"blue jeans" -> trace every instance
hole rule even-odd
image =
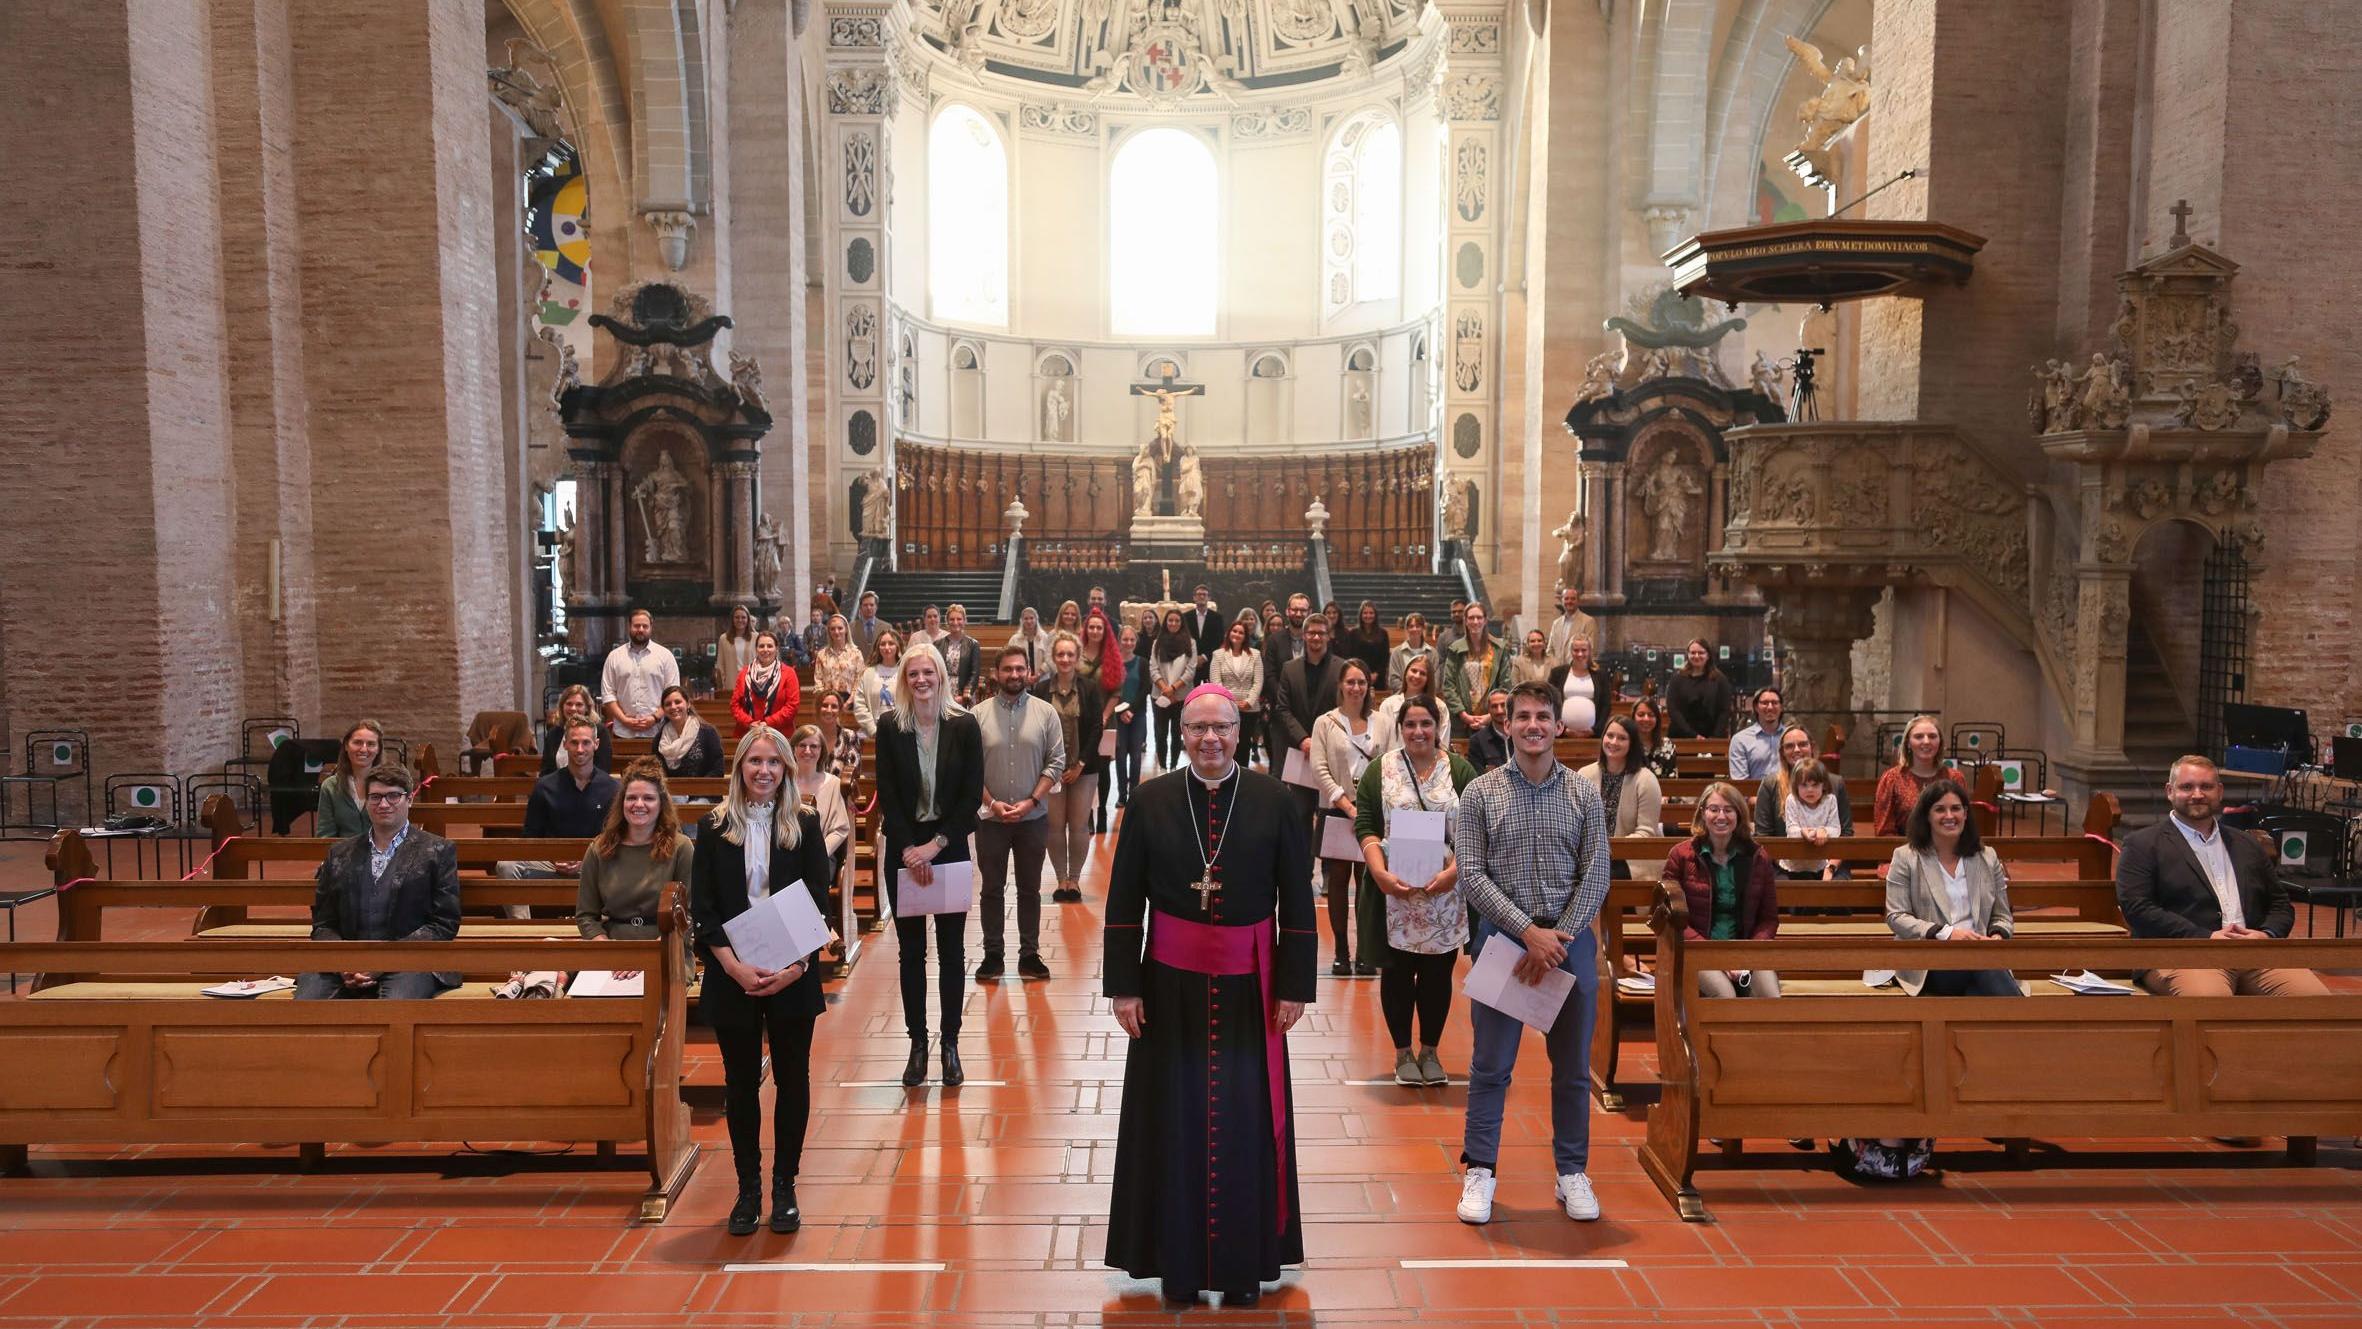
[[[1587,1065],[1597,994],[1598,967],[1596,933],[1587,925],[1567,946],[1567,955],[1560,967],[1576,976],[1576,987],[1544,1039],[1551,1066],[1552,1147],[1558,1175],[1586,1171],[1591,1100]],[[1477,1001],[1471,1003],[1472,1047],[1462,1163],[1497,1170],[1505,1098],[1526,1025]],[[1480,950],[1486,936],[1502,931],[1488,920],[1478,918],[1472,942]]]

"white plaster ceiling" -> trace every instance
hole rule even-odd
[[[1092,95],[1131,94],[1158,101],[1296,87],[1365,74],[1415,37],[1427,0],[911,0],[922,39],[973,71]]]

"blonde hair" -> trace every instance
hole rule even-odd
[[[734,748],[724,798],[713,814],[723,839],[734,845],[743,845],[750,801],[744,786],[743,768],[753,745],[760,741],[772,744],[783,765],[780,789],[772,798],[773,844],[782,849],[796,849],[801,838],[797,802],[784,794],[793,778],[793,747],[776,729],[760,722],[749,727]]]
[[[1783,756],[1776,759],[1775,791],[1777,800],[1783,803],[1791,792],[1792,780],[1792,768]],[[1817,760],[1817,745],[1813,744],[1810,732],[1803,724],[1788,723],[1783,725],[1776,737],[1774,750],[1784,747],[1785,736],[1792,731],[1806,735],[1808,746],[1807,760]],[[1827,780],[1830,792],[1834,792],[1834,780]],[[1823,774],[1826,780],[1828,773],[1824,767]]]
[[[1907,723],[1897,747],[1895,765],[1907,769],[1911,766],[1910,739],[1912,731],[1923,723],[1934,729],[1939,739],[1939,750],[1934,764],[1939,771],[1945,766],[1941,750],[1942,729],[1940,721],[1932,715],[1922,714],[1914,717]]]
[[[899,659],[894,673],[891,691],[896,712],[906,718],[917,715],[915,702],[907,683],[908,666],[915,660],[925,659],[933,661],[939,680],[937,692],[937,718],[963,712],[949,692],[950,677],[941,655],[932,643],[922,643],[907,650]]]
[[[1747,798],[1739,788],[1728,781],[1716,780],[1706,786],[1699,796],[1690,826],[1691,834],[1702,841],[1711,839],[1702,815],[1708,804],[1719,798],[1728,803],[1735,813],[1735,823],[1730,839],[1733,847],[1752,847],[1751,809]]]

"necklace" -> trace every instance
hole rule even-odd
[[[1209,908],[1211,898],[1220,888],[1213,876],[1213,867],[1221,851],[1223,838],[1229,827],[1228,809],[1235,806],[1236,785],[1232,782],[1236,774],[1236,768],[1221,782],[1230,788],[1230,800],[1221,819],[1222,830],[1214,835],[1209,847],[1206,830],[1192,818],[1193,844],[1200,854],[1202,867],[1201,877],[1189,887],[1200,895],[1201,909]],[[1210,811],[1213,803],[1213,791],[1209,788],[1208,797]]]

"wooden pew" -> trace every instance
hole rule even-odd
[[[458,776],[442,778],[419,792],[414,809],[447,802],[477,801],[509,801],[521,803],[529,798],[539,777],[532,776]],[[703,802],[717,802],[726,792],[726,777],[685,777],[666,780],[667,789],[675,796]]]
[[[1647,1025],[1656,1015],[1653,996],[1622,992],[1615,980],[1638,970],[1629,960],[1656,951],[1650,918],[1659,885],[1652,880],[1613,881],[1599,922],[1600,983],[1590,1062],[1595,1097],[1604,1110],[1621,1111],[1627,1106],[1620,1069],[1621,1035],[1628,1024]],[[1884,919],[1884,886],[1881,878],[1869,876],[1833,881],[1779,881],[1780,938],[1843,936],[1876,940],[1892,935]],[[2111,879],[2067,881],[2043,880],[2012,881],[2010,894],[2020,936],[2121,937],[2125,934]],[[1783,972],[1783,994],[1800,997],[1855,990],[1840,983],[1811,984],[1804,974]],[[1805,909],[1824,912],[1799,917],[1790,912]],[[1863,993],[1896,990],[1860,988]]]
[[[274,940],[308,938],[315,885],[306,878],[170,881],[143,880],[83,881],[59,896],[56,940],[63,942],[105,941],[104,920],[111,911],[135,909],[187,909],[192,937],[210,940]],[[527,919],[467,915],[461,921],[461,937],[524,940],[578,936],[572,913],[578,883],[567,879],[510,880],[492,878],[468,882],[462,896],[465,907],[520,905],[566,911],[565,916]],[[206,911],[234,909],[242,916],[254,908],[302,912],[300,917],[281,916],[226,924],[209,922]]]
[[[617,1141],[645,1141],[649,1184],[639,1208],[642,1221],[661,1222],[695,1170],[699,1154],[680,1093],[681,1038],[686,1025],[685,912],[678,887],[667,891],[660,940],[633,942],[462,940],[447,943],[264,941],[189,943],[30,942],[0,945],[0,958],[17,971],[96,974],[85,982],[47,985],[27,1000],[0,1003],[0,1057],[11,1071],[0,1087],[0,1170],[23,1173],[31,1144],[261,1144],[285,1139],[362,1144],[481,1139],[594,1142],[605,1157]],[[470,984],[432,1001],[291,1001],[288,994],[228,1002],[201,996],[200,987],[226,979],[317,970],[413,971],[452,968],[470,973],[636,967],[650,974],[643,998],[492,1001],[485,984]],[[303,1147],[308,1162],[323,1152],[315,1142]]]
[[[2310,1164],[2315,1137],[2362,1132],[2362,995],[2208,998],[2032,996],[1907,1000],[1871,995],[1769,1000],[1697,998],[1694,976],[1704,969],[2010,968],[2026,976],[2086,968],[2102,971],[2253,964],[2257,942],[2048,938],[1949,946],[1924,942],[1808,938],[1694,943],[1683,938],[1687,903],[1666,890],[1652,915],[1660,957],[1656,1023],[1662,1094],[1648,1114],[1641,1166],[1685,1221],[1708,1218],[1694,1179],[1702,1139],[1869,1137],[1975,1138],[2286,1135],[2291,1163]],[[2331,970],[2362,966],[2362,939],[2270,943],[2273,965]]]

